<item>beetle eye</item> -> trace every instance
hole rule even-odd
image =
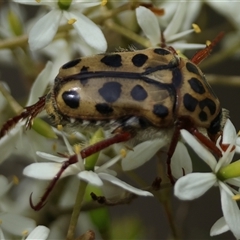
[[[69,107],[74,109],[79,107],[80,101],[80,97],[78,92],[73,90],[69,90],[71,91],[66,91],[62,94],[62,98],[67,106],[69,106]]]

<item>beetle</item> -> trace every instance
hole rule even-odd
[[[3,126],[0,135],[2,136],[20,120],[26,119],[26,128],[31,127],[32,121],[36,115],[45,109],[50,118],[57,124],[65,125],[71,128],[84,125],[85,129],[102,126],[106,129],[111,129],[112,136],[82,150],[80,155],[85,158],[115,143],[127,141],[134,138],[138,138],[142,141],[161,136],[160,131],[166,129],[174,129],[167,155],[167,172],[171,182],[175,183],[171,173],[170,162],[180,136],[180,129],[185,129],[194,135],[217,156],[221,156],[221,152],[214,143],[220,134],[228,116],[228,111],[221,108],[219,101],[206,80],[205,76],[197,65],[208,56],[217,42],[221,39],[223,34],[221,32],[210,45],[196,53],[191,60],[180,57],[172,47],[149,48],[144,50],[124,51],[79,58],[65,64],[61,67],[52,87],[48,94],[40,98],[36,104],[26,107],[22,113],[6,122]],[[52,181],[38,204],[34,206],[30,197],[30,203],[33,209],[38,210],[43,206],[48,195],[64,170],[70,165],[77,162],[76,156],[72,156],[63,165],[60,171]],[[206,129],[208,137],[200,132],[199,128]],[[151,136],[143,132],[151,131]]]

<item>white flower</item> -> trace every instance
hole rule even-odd
[[[52,180],[60,170],[62,166],[63,162],[67,161],[71,158],[75,163],[71,165],[62,173],[61,178],[71,175],[75,175],[82,180],[96,186],[102,187],[104,192],[104,183],[105,181],[122,188],[128,191],[138,195],[145,196],[152,196],[151,192],[141,190],[130,185],[122,181],[115,177],[116,173],[115,171],[108,169],[123,158],[120,154],[116,156],[104,164],[100,166],[95,166],[94,170],[85,170],[84,161],[79,154],[75,154],[71,146],[66,137],[62,135],[67,148],[69,157],[61,157],[42,152],[37,152],[37,155],[43,158],[55,162],[34,163],[29,165],[24,169],[23,174],[29,177],[37,179],[46,180]]]
[[[185,7],[186,7],[184,3],[179,3],[176,11],[172,19],[168,24],[166,28],[163,32],[165,43],[177,49],[190,49],[203,48],[206,46],[203,44],[192,44],[181,41],[176,42],[176,41],[199,29],[194,24],[195,30],[193,29],[187,30],[182,32],[178,32],[183,20],[185,16]],[[148,9],[144,7],[140,6],[136,10],[137,21],[143,32],[150,41],[152,46],[159,46],[161,42],[162,38],[161,33],[161,28],[159,24],[158,18]]]
[[[29,34],[29,42],[31,50],[35,50],[40,49],[46,46],[51,42],[55,35],[61,22],[72,24],[74,28],[78,34],[87,44],[96,49],[100,52],[105,52],[107,45],[105,38],[100,28],[87,17],[80,13],[85,9],[89,7],[100,5],[101,3],[100,1],[96,1],[86,2],[82,1],[80,2],[76,0],[70,1],[48,1],[42,0],[41,2],[37,3],[33,1],[30,2],[25,0],[16,0],[14,1],[22,4],[41,5],[45,5],[52,9],[45,15],[34,25]]]
[[[11,182],[9,182],[7,178],[5,176],[1,175],[0,176],[0,198],[4,196],[12,186],[14,184],[14,180]]]
[[[39,146],[42,145],[49,146],[49,144],[46,144],[46,139],[38,133],[34,131],[24,131],[25,127],[26,119],[18,123],[11,129],[0,139],[1,157],[0,163],[6,159],[9,155],[13,154],[13,148],[15,148],[14,153],[18,153],[31,155],[35,156],[35,152],[31,152],[31,148],[26,153],[26,146],[30,144],[33,146],[35,145]],[[49,82],[49,78],[48,77],[51,72],[52,65],[49,61],[44,69],[39,75],[33,85],[31,89],[27,105],[28,106],[38,101],[38,97],[43,95]],[[26,139],[24,136],[25,134],[29,136]],[[43,138],[45,139],[43,143]]]
[[[0,228],[8,233],[19,236],[24,236],[26,235],[33,230],[36,226],[36,225],[35,221],[29,218],[19,215],[11,213],[6,213],[0,212]]]
[[[240,214],[238,206],[235,200],[233,200],[234,193],[237,193],[234,187],[240,188],[240,173],[235,166],[231,166],[231,162],[235,151],[233,150],[236,142],[236,131],[230,120],[227,120],[223,132],[222,142],[219,147],[221,147],[221,144],[228,144],[228,147],[226,151],[222,150],[223,156],[217,161],[210,151],[203,147],[190,133],[185,130],[181,130],[182,136],[198,155],[203,160],[208,164],[212,171],[208,173],[190,173],[185,176],[180,178],[177,182],[174,187],[174,192],[177,197],[183,200],[191,200],[199,197],[202,195],[213,186],[218,186],[220,191],[222,209],[224,217],[229,228],[232,231],[236,238],[240,238]],[[232,165],[236,164],[235,161]]]
[[[26,239],[27,240],[46,240],[50,232],[49,228],[39,225],[41,226],[38,226],[32,231],[31,232]]]

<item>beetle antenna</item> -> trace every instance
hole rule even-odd
[[[1,130],[0,133],[0,138],[1,138],[12,128],[20,121],[26,119],[26,124],[25,122],[26,129],[31,128],[32,122],[33,119],[44,109],[45,105],[46,95],[45,95],[41,97],[40,97],[38,101],[34,104],[30,106],[25,107],[22,113],[10,119],[3,125]]]
[[[204,59],[208,57],[213,49],[220,41],[223,37],[224,36],[224,32],[220,32],[209,45],[208,45],[203,49],[199,51],[192,57],[191,61],[196,64],[198,64],[204,60]]]

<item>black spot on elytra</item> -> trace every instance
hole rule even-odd
[[[113,108],[106,103],[99,103],[95,105],[96,110],[100,113],[103,114],[109,114],[113,112]]]
[[[193,63],[187,62],[186,65],[186,67],[188,71],[197,75],[201,76],[201,75],[197,66],[196,67]]]
[[[212,115],[216,112],[216,104],[211,99],[207,98],[199,102],[199,105],[202,110],[204,108],[207,107]]]
[[[199,119],[203,122],[204,122],[208,120],[207,114],[203,111],[202,110],[199,114]]]
[[[155,48],[154,51],[154,53],[161,55],[166,55],[170,54],[170,51],[166,49],[162,48]]]
[[[167,116],[169,112],[167,107],[161,104],[155,104],[153,107],[153,113],[157,116],[163,118]]]
[[[222,129],[221,125],[222,119],[222,111],[221,109],[219,113],[216,117],[211,123],[210,128],[209,126],[208,132],[212,134],[216,134]]]
[[[84,73],[88,72],[88,68],[90,67],[83,66],[80,71],[80,73]]]
[[[80,77],[81,75],[82,74],[84,74],[88,72],[88,68],[90,67],[83,66],[80,71]],[[82,79],[80,78],[80,80],[82,84],[83,85],[84,85],[88,82],[88,78],[84,78]]]
[[[145,64],[145,63],[148,59],[148,56],[144,54],[143,54],[139,53],[141,54],[136,54],[132,59],[132,63],[135,65],[133,66],[140,67]]]
[[[73,60],[67,63],[62,66],[62,69],[67,69],[75,66],[82,60],[80,59],[76,59],[74,60]]]
[[[195,109],[198,103],[198,100],[190,95],[191,94],[186,93],[183,98],[183,103],[185,107],[188,111],[193,112]]]
[[[188,82],[190,85],[193,91],[199,94],[201,94],[205,93],[205,89],[201,81],[200,81],[196,78],[190,78],[192,79],[188,80]]]
[[[118,67],[122,66],[121,59],[122,61],[121,56],[122,55],[116,54],[112,54],[110,55],[105,55],[101,60],[101,62],[108,66],[113,67]]]
[[[178,68],[174,68],[172,71],[172,82],[175,88],[179,88],[182,84],[182,77],[181,70]]]
[[[63,92],[62,97],[63,101],[64,99],[65,104],[71,108],[75,109],[79,107],[80,101],[80,97],[77,91],[71,90],[69,91],[67,91]]]
[[[137,86],[134,86],[130,93],[133,99],[138,101],[142,101],[146,99],[148,95],[145,89],[140,85],[135,85]]]
[[[117,82],[106,82],[98,91],[99,93],[106,102],[112,103],[116,101],[120,96],[121,92],[121,84]]]

